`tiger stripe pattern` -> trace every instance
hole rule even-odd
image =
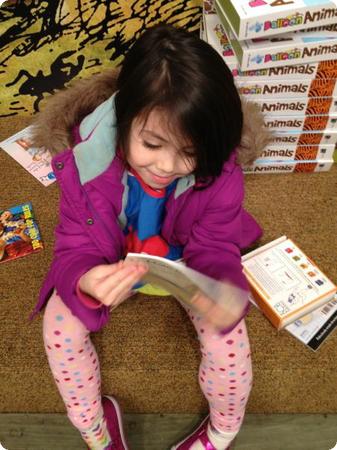
[[[298,146],[296,147],[295,160],[313,160],[317,158],[318,149],[319,147],[312,145],[313,146],[305,145],[301,145],[303,146]]]
[[[313,79],[310,85],[309,91],[308,93],[308,97],[329,97],[333,96],[333,94],[335,87],[336,83],[336,79],[324,79],[326,80],[318,79],[320,80]]]
[[[318,66],[315,78],[320,79],[322,79],[337,78],[337,59],[333,60],[321,61]]]
[[[317,163],[299,163],[295,165],[294,173],[295,172],[306,172],[306,173],[310,172],[314,172],[316,167]]]
[[[328,98],[329,97],[313,97],[308,99],[308,102],[305,113],[307,115],[328,114],[329,114],[331,108],[333,104],[336,108],[337,111],[337,99],[332,97]]]

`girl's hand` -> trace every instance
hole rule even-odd
[[[221,332],[226,333],[230,331],[244,316],[247,308],[234,309],[236,308],[226,308],[222,305],[215,302],[200,291],[193,296],[191,300],[191,305],[194,310]],[[248,301],[247,299],[246,308],[248,305]]]
[[[121,260],[117,263],[97,266],[91,269],[82,276],[79,281],[79,287],[81,291],[88,294],[102,303],[107,306],[116,307],[125,300],[132,294],[132,286],[139,281],[149,268],[144,264],[127,262],[127,263]]]

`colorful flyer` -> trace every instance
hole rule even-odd
[[[34,217],[32,206],[31,202],[26,203],[4,209],[0,206],[0,263],[5,262],[34,253],[42,249],[43,245],[38,226]]]

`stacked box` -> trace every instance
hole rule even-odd
[[[231,23],[232,31],[239,41],[261,37],[267,37],[281,34],[292,31],[300,30],[327,25],[334,25],[337,21],[337,6],[336,1],[330,0],[310,0],[310,2],[302,0],[294,0],[290,1],[284,0],[216,0],[216,6],[221,12],[227,16],[229,22]]]
[[[300,132],[295,130],[287,131],[282,131],[278,129],[273,132],[271,144],[282,144],[305,145],[319,145],[334,144],[336,147],[337,141],[337,130],[311,131]]]
[[[312,30],[302,30],[270,37],[263,37],[242,41],[238,40],[234,34],[228,17],[225,13],[218,0],[216,0],[216,9],[220,20],[224,28],[230,43],[240,64],[241,70],[251,70],[263,68],[276,67],[282,65],[297,64],[305,62],[312,62],[337,59],[337,31],[331,27],[322,27]]]
[[[337,141],[337,22],[337,2],[332,6],[327,7],[324,19],[321,1],[318,9],[321,13],[321,18],[316,14],[318,28],[313,30],[309,26],[309,13],[295,12],[304,16],[307,26],[298,28],[296,33],[286,33],[294,24],[288,24],[289,29],[275,32],[276,27],[281,24],[271,17],[254,16],[254,25],[243,25],[247,20],[235,22],[235,31],[231,22],[229,30],[228,17],[233,17],[233,9],[238,8],[242,17],[249,15],[247,11],[254,5],[256,11],[263,2],[269,10],[274,6],[286,8],[286,2],[280,1],[276,2],[267,0],[250,2],[242,0],[205,0],[203,12],[203,37],[222,57],[231,70],[237,87],[242,99],[256,102],[264,114],[266,126],[273,132],[273,138],[270,146],[265,150],[262,159],[257,160],[254,167],[246,169],[246,173],[271,173],[305,171],[309,172],[330,170],[333,162],[333,148]],[[242,48],[248,43],[242,41],[244,33],[248,33],[247,37],[255,39],[254,45],[262,47],[266,42],[270,52],[270,41],[265,41],[268,36],[274,41],[273,46],[301,40],[311,45],[316,38],[315,44],[320,45],[322,54],[312,58],[308,56],[299,63],[295,64],[296,58],[270,59],[274,61],[263,61],[261,65],[251,66],[254,70],[244,70],[248,65],[240,66],[237,49],[233,47],[226,31],[226,26],[233,39],[238,41]],[[276,151],[272,146],[288,146],[287,151]],[[327,43],[331,44],[330,53],[321,47]],[[219,11],[226,16],[227,24],[218,16]],[[259,27],[258,23],[263,23],[264,31],[253,29]],[[306,160],[298,162],[300,154],[306,155]],[[324,153],[319,149],[322,145],[329,146]],[[303,8],[307,8],[301,0],[295,0],[296,5],[301,3]],[[294,154],[294,159],[289,158],[288,154]],[[277,158],[266,156],[278,154]],[[268,172],[268,163],[272,168]]]
[[[268,68],[262,68],[254,70],[243,71],[235,54],[222,24],[216,13],[216,9],[208,9],[208,13],[203,13],[203,24],[201,38],[213,46],[224,59],[236,80],[244,81],[248,79],[250,81],[263,81],[273,79],[285,79],[283,78],[307,80],[308,79],[324,79],[337,77],[337,66],[336,62],[332,60],[315,62],[304,62],[300,64],[284,65]],[[208,0],[209,6],[212,0]]]
[[[258,98],[255,102],[259,105],[262,112],[266,114],[274,113],[278,116],[289,115],[301,115],[303,114],[308,115],[330,114],[337,113],[337,96],[332,97],[311,97],[295,98],[288,97],[275,99],[269,98]]]
[[[300,172],[311,173],[324,172],[329,171],[334,163],[334,160],[326,160],[304,161],[270,161],[262,162],[257,160],[252,166],[246,167],[243,168],[244,173],[249,174],[256,173],[260,174],[281,173],[296,173]]]
[[[319,145],[297,145],[289,144],[291,145],[283,144],[273,144],[266,146],[260,157],[257,161],[262,162],[266,160],[269,161],[289,161],[293,160],[300,161],[325,160],[332,160],[334,156],[335,148],[335,144]]]

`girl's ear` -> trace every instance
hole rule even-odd
[[[242,100],[243,126],[242,134],[240,144],[237,153],[237,160],[240,165],[245,166],[251,165],[261,154],[264,148],[271,142],[273,134],[270,130],[266,128],[263,115],[258,104],[246,100]]]

